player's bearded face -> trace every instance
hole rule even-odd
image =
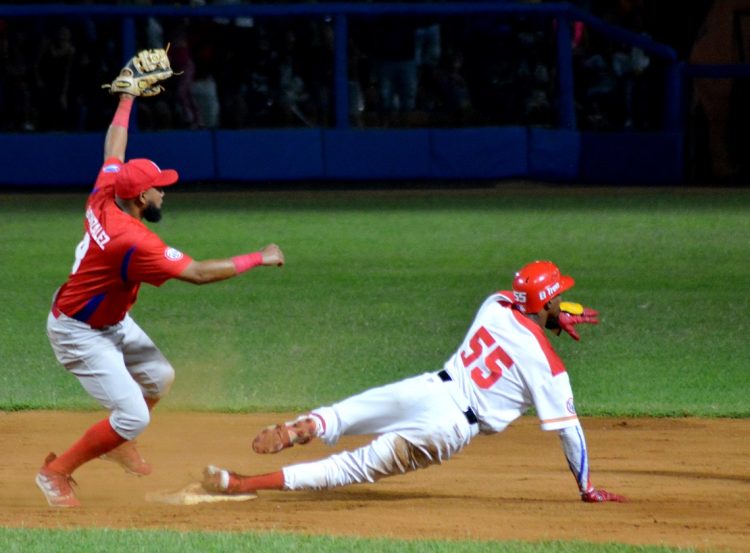
[[[143,218],[149,222],[155,223],[161,221],[162,215],[161,208],[157,206],[154,202],[148,201],[143,211]]]

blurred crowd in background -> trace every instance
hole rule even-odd
[[[540,18],[501,15],[489,16],[400,17],[394,16],[349,18],[348,87],[351,125],[355,127],[429,127],[519,125],[556,126],[556,22]],[[137,17],[137,48],[156,48],[169,43],[173,68],[182,74],[167,82],[167,93],[138,105],[138,126],[144,130],[220,128],[328,127],[334,125],[334,41],[333,22],[325,17],[208,18]],[[0,132],[101,131],[111,120],[113,102],[101,85],[110,82],[122,66],[121,25],[117,18],[72,16],[61,18],[0,18]],[[573,29],[574,77],[579,129],[605,130],[646,130],[659,126],[664,77],[658,62],[640,49],[610,41],[578,23]],[[617,25],[672,45],[684,59],[710,2],[695,1],[687,24],[681,2],[660,0],[581,0],[573,3]],[[183,5],[241,3],[226,0],[182,1]],[[118,4],[178,4],[171,2],[111,2]]]

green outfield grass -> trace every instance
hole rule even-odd
[[[571,373],[579,412],[584,415],[683,415],[739,417],[749,416],[748,261],[750,250],[749,191],[579,190],[560,187],[474,191],[242,193],[168,193],[164,220],[156,228],[166,242],[199,259],[222,257],[257,249],[271,240],[280,244],[288,257],[284,269],[259,268],[239,278],[199,288],[173,280],[158,290],[145,285],[133,314],[177,368],[177,382],[161,408],[230,411],[297,410],[328,403],[364,389],[420,372],[438,370],[459,344],[479,304],[490,292],[508,287],[515,269],[536,258],[553,258],[578,284],[566,297],[600,309],[602,325],[581,328],[582,342],[576,343],[566,336],[552,339]],[[81,235],[84,195],[5,195],[0,195],[0,409],[98,409],[72,377],[56,364],[43,330],[52,293],[65,278]],[[455,542],[338,539],[287,534],[228,534],[145,531],[0,529],[0,549],[4,552],[91,552],[326,551],[401,552],[604,553],[689,551],[669,548],[576,543]]]
[[[268,553],[314,553],[318,552],[335,553],[350,553],[354,551],[361,553],[616,553],[674,553],[695,551],[690,549],[612,544],[597,544],[581,542],[548,542],[532,543],[487,541],[440,542],[431,540],[413,541],[374,539],[355,539],[306,536],[291,534],[228,533],[94,530],[59,531],[45,530],[0,530],[0,545],[6,543],[3,553],[56,553],[62,551],[69,553],[110,553],[114,551],[176,553],[227,553],[257,551]]]
[[[290,410],[311,408],[408,375],[439,369],[459,344],[479,304],[491,291],[509,287],[514,270],[530,260],[549,257],[578,281],[566,297],[600,309],[601,325],[582,328],[580,344],[565,336],[552,339],[571,374],[579,412],[584,415],[680,415],[748,417],[750,383],[748,334],[750,233],[750,190],[586,190],[542,186],[471,191],[353,192],[167,193],[164,220],[155,227],[166,242],[199,259],[222,257],[256,249],[274,240],[286,251],[286,268],[259,268],[236,279],[201,287],[172,280],[159,289],[144,285],[133,315],[177,368],[177,381],[163,408],[233,411]],[[97,408],[74,379],[56,364],[44,331],[50,296],[65,278],[82,232],[84,194],[48,195],[5,195],[0,195],[0,379],[0,409]]]

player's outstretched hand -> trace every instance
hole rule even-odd
[[[559,327],[571,336],[574,340],[579,341],[580,337],[575,328],[576,324],[599,324],[598,311],[581,305],[576,303],[568,302],[562,302],[560,308],[560,313],[558,319]]]
[[[263,261],[263,266],[280,266],[284,265],[285,260],[284,255],[281,249],[275,244],[269,244],[261,250]]]
[[[593,490],[583,493],[581,496],[582,501],[590,503],[615,502],[627,502],[627,498],[623,496],[609,492],[603,489],[591,489]]]

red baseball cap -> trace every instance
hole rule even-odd
[[[115,182],[115,194],[122,199],[129,199],[136,198],[140,193],[153,187],[164,187],[172,185],[176,183],[179,177],[178,172],[172,169],[161,170],[158,165],[152,161],[147,159],[132,159],[122,165],[117,175]]]

